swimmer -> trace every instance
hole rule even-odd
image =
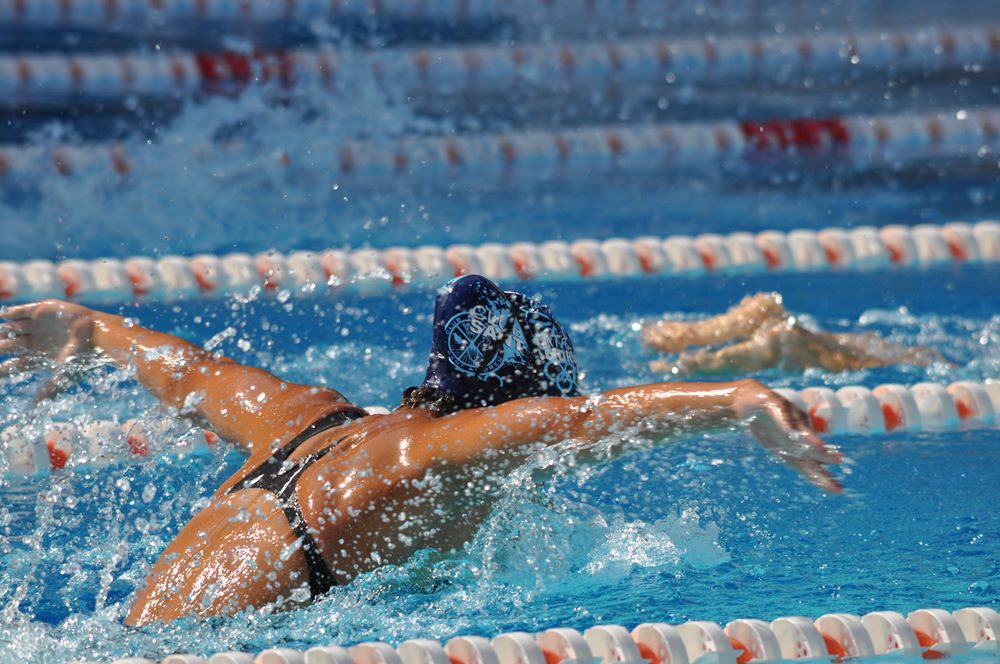
[[[841,491],[829,468],[842,457],[810,431],[806,414],[755,380],[714,383],[663,383],[613,389],[590,397],[578,393],[576,360],[570,338],[545,305],[520,293],[505,292],[483,277],[472,275],[451,281],[437,296],[429,365],[422,385],[404,390],[401,405],[389,414],[369,414],[332,389],[286,382],[262,369],[244,366],[174,336],[143,328],[124,318],[56,300],[11,307],[2,312],[0,353],[13,356],[0,366],[5,374],[46,365],[66,367],[84,353],[100,353],[118,365],[131,367],[142,384],[180,415],[196,418],[247,453],[247,462],[218,488],[208,506],[193,516],[161,554],[136,594],[124,622],[135,626],[193,616],[230,615],[251,607],[294,608],[382,564],[400,564],[419,549],[456,550],[469,540],[492,508],[502,479],[540,447],[570,441],[581,460],[601,441],[630,426],[640,425],[658,440],[680,432],[746,424],[761,445],[824,491]]]
[[[645,344],[664,352],[681,354],[675,361],[660,360],[650,363],[653,371],[685,375],[695,374],[748,373],[776,367],[784,371],[799,372],[815,367],[832,372],[870,368],[903,363],[925,366],[934,362],[948,362],[936,350],[924,347],[907,347],[884,340],[874,333],[830,333],[808,329],[784,308],[781,296],[776,293],[759,293],[747,297],[724,313],[701,321],[687,322],[661,320],[646,326],[642,333]],[[691,346],[710,346],[703,349],[684,351]],[[719,348],[715,346],[736,340],[733,344]]]

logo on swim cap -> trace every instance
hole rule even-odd
[[[531,335],[531,341],[538,356],[537,360],[542,366],[542,372],[548,380],[553,385],[563,394],[570,394],[577,389],[577,368],[574,351],[568,335],[563,331],[547,309],[532,302],[530,307],[524,312],[523,321],[528,328],[527,332]]]
[[[447,356],[449,363],[465,375],[486,375],[491,374],[504,364],[506,353],[502,347],[508,339],[512,318],[509,303],[505,299],[503,303],[496,301],[490,301],[454,315],[446,322],[445,331],[448,345]]]

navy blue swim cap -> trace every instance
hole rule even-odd
[[[428,369],[423,385],[441,390],[454,397],[463,408],[493,405],[528,396],[570,396],[578,394],[578,369],[572,343],[568,335],[546,306],[520,293],[502,291],[496,284],[479,275],[469,275],[452,280],[440,290],[436,302],[432,344]]]

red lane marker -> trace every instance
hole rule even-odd
[[[649,661],[652,664],[664,664],[654,649],[643,643],[637,643],[638,648],[642,659]]]
[[[262,287],[266,290],[276,290],[280,285],[277,280],[274,279],[274,270],[259,268],[257,270],[258,274],[262,281]]]
[[[975,411],[971,408],[969,404],[964,401],[956,400],[956,410],[960,419],[967,419],[975,416]]]
[[[953,241],[946,242],[950,253],[953,258],[958,261],[963,261],[967,260],[967,254],[964,247],[957,242]]]
[[[143,437],[136,435],[129,435],[127,439],[127,443],[133,455],[144,456],[148,454],[148,449],[146,441]]]
[[[656,58],[660,67],[665,68],[670,65],[671,57],[670,51],[668,43],[664,41],[661,41],[656,44],[655,51]]]
[[[499,143],[500,150],[505,163],[509,165],[515,162],[517,158],[517,150],[515,145],[506,138],[502,138]]]
[[[715,256],[709,252],[704,250],[699,249],[698,252],[700,256],[703,263],[707,270],[711,271],[715,269],[716,263]]]
[[[406,285],[406,281],[400,274],[401,270],[399,265],[393,261],[386,261],[386,267],[391,276],[391,282],[394,287],[400,287]]]
[[[407,169],[408,163],[408,157],[402,150],[398,150],[394,153],[393,160],[395,169],[397,173],[402,173]]]
[[[413,53],[411,57],[414,64],[417,68],[421,78],[426,78],[428,73],[430,62],[428,54],[424,50],[420,50]]]
[[[448,139],[445,146],[445,155],[449,164],[453,166],[461,166],[464,162],[460,148],[457,142]]]
[[[720,152],[724,153],[729,152],[731,145],[729,135],[724,131],[718,128],[714,133],[714,138],[716,145]]]
[[[762,254],[769,269],[773,269],[778,268],[781,264],[778,254],[772,250],[764,248],[766,249],[762,249]]]
[[[806,118],[788,120],[776,120],[760,122],[754,121],[740,121],[740,130],[746,141],[759,151],[763,151],[793,147],[802,148],[823,148],[828,142],[834,145],[845,145],[849,143],[849,132],[842,120],[835,118],[814,119]]]
[[[514,266],[515,272],[520,279],[525,280],[530,279],[532,275],[528,268],[527,264],[523,261],[515,257],[512,257],[512,261]]]
[[[812,423],[813,430],[817,433],[824,433],[829,432],[829,424],[826,419],[818,415],[817,414],[818,406],[814,406],[809,409],[809,413]]]
[[[847,654],[841,643],[825,634],[821,634],[829,654],[837,659],[837,661],[844,659]]]
[[[620,71],[623,63],[623,59],[619,48],[616,44],[612,43],[607,46],[606,51],[609,63],[614,71]]]
[[[222,55],[223,59],[227,64],[234,79],[241,83],[246,83],[250,81],[253,75],[251,59],[247,55],[233,52],[227,52]]]
[[[555,142],[558,153],[561,160],[566,160],[570,156],[571,150],[571,144],[562,136],[558,134],[555,138]]]
[[[209,83],[216,83],[220,82],[222,75],[219,69],[219,60],[217,56],[210,53],[200,52],[195,54],[195,58],[199,71],[204,82]]]
[[[214,284],[207,280],[203,273],[199,271],[193,271],[193,275],[195,280],[199,287],[203,292],[213,292],[215,288]]]
[[[470,78],[473,78],[482,66],[482,58],[477,51],[468,50],[463,52],[462,58],[464,66],[467,68]]]
[[[573,50],[568,47],[564,47],[560,50],[559,57],[559,62],[561,67],[565,70],[568,75],[572,75],[576,65],[576,56]]]
[[[899,427],[904,423],[898,412],[887,404],[882,404],[881,407],[885,423],[886,431],[892,431]]]
[[[171,76],[175,84],[179,86],[183,85],[187,79],[187,72],[184,67],[181,60],[178,58],[173,58],[170,63]]]
[[[917,637],[918,642],[921,647],[930,648],[938,642],[929,635],[921,630],[914,630],[914,631]],[[930,649],[923,653],[922,657],[925,659],[938,659],[946,656],[941,652]]]
[[[148,294],[149,290],[144,285],[144,279],[138,274],[130,271],[126,273],[132,286],[133,294],[138,297]]]
[[[847,127],[841,119],[835,118],[828,118],[822,121],[822,123],[832,137],[835,144],[840,145],[847,145],[850,141],[850,133]]]
[[[64,153],[57,149],[53,151],[51,156],[53,165],[60,176],[66,176],[70,175],[72,171],[66,158]]]
[[[613,131],[608,133],[606,137],[608,148],[614,156],[621,156],[625,151],[625,145],[621,135]]]
[[[344,146],[339,150],[340,164],[340,171],[345,174],[349,173],[353,170],[355,163],[353,150],[349,146]]]
[[[67,464],[69,456],[67,452],[56,447],[56,440],[49,440],[46,442],[51,469],[57,470],[63,469]]]
[[[825,133],[825,126],[821,121],[804,119],[791,122],[792,143],[796,146],[802,148],[815,148],[822,147]]]
[[[456,258],[447,258],[454,271],[453,277],[459,277],[464,276],[469,273],[465,264]]]
[[[110,152],[110,156],[113,169],[118,175],[127,175],[131,169],[131,165],[123,150],[119,147],[113,147]]]
[[[737,659],[737,664],[747,664],[753,657],[750,649],[737,639],[730,637],[729,639],[732,646],[736,651],[740,653]]]

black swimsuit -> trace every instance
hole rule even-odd
[[[274,452],[269,458],[226,491],[227,495],[239,490],[251,488],[262,489],[273,493],[285,514],[292,529],[301,540],[309,574],[309,585],[313,598],[323,594],[336,585],[336,581],[315,542],[303,517],[296,491],[298,479],[306,469],[339,445],[343,437],[331,445],[294,462],[288,462],[289,456],[306,441],[321,432],[367,415],[365,411],[359,409],[338,411],[324,416],[314,422],[287,444]]]

